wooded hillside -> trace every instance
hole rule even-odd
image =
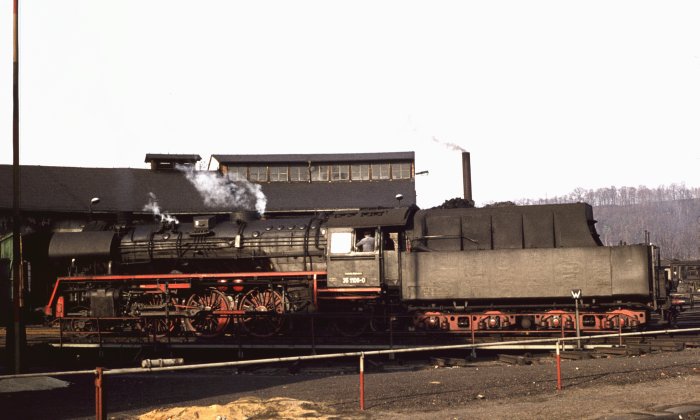
[[[643,243],[645,230],[650,232],[652,242],[660,246],[663,258],[692,259],[700,259],[700,188],[688,188],[682,184],[672,184],[655,188],[639,187],[613,187],[590,190],[579,188],[565,196],[534,200],[520,200],[517,204],[548,204],[578,202],[587,202],[594,207],[594,216],[597,221],[596,228],[604,244],[615,245],[621,243]]]

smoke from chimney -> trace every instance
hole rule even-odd
[[[446,142],[444,142],[438,139],[434,136],[433,135],[432,140],[432,141],[441,145],[451,150],[461,152],[466,152],[466,150],[460,146],[454,143]]]
[[[433,142],[437,143],[451,150],[455,151],[462,152],[462,167],[464,199],[474,205],[474,201],[472,195],[471,167],[470,162],[470,153],[460,146],[456,144],[442,141],[433,136],[432,138]]]
[[[156,196],[153,192],[149,192],[149,202],[143,208],[144,211],[148,211],[152,212],[157,221],[160,222],[177,225],[179,222],[177,218],[173,216],[166,212],[162,212],[157,200]]]
[[[177,165],[177,169],[184,173],[186,177],[198,191],[204,200],[205,205],[211,207],[225,207],[231,210],[256,210],[260,215],[264,214],[268,200],[262,191],[262,187],[258,184],[252,183],[233,174],[222,175],[218,172],[198,171],[191,167],[181,166]]]

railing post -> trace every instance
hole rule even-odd
[[[95,393],[96,415],[96,420],[106,420],[104,405],[103,400],[103,368],[98,366],[95,370]]]
[[[471,345],[472,343],[471,352],[471,357],[472,359],[476,359],[475,335],[474,324],[473,322],[475,317],[470,317],[469,326],[470,324],[471,336]]]
[[[310,320],[311,324],[311,339],[312,355],[317,355],[316,350],[315,329],[315,314],[311,314]]]
[[[360,410],[364,410],[365,409],[364,386],[364,352],[362,352],[360,356],[359,365],[360,366],[359,370],[360,380]]]
[[[622,333],[622,319],[621,315],[618,315],[618,327],[619,341],[619,345],[621,348],[623,344]]]
[[[393,326],[393,317],[391,312],[391,308],[389,308],[389,312],[387,316],[389,332],[389,340],[390,348],[392,351],[394,347]],[[390,352],[389,357],[390,361],[395,359],[395,354]]]
[[[561,391],[562,387],[561,374],[561,363],[560,348],[561,342],[557,340],[556,345],[556,358],[557,380],[557,391]]]

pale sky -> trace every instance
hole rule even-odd
[[[429,170],[429,175],[417,177],[418,205],[426,208],[462,194],[460,154],[432,140],[455,144],[471,153],[474,193],[477,204],[566,194],[574,189],[683,183],[700,187],[700,1],[320,1],[20,0],[21,165],[35,165],[143,168],[145,153],[197,153],[207,160],[211,154],[332,153],[416,151],[416,171]],[[12,164],[12,0],[0,0],[0,162]]]

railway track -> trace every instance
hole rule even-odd
[[[166,341],[161,338],[157,344],[161,346],[188,348],[220,348],[281,349],[292,348],[303,349],[307,348],[330,349],[359,347],[370,348],[403,347],[420,345],[420,341],[402,340],[402,335],[397,333],[395,342],[391,344],[386,340],[373,344],[369,339],[364,342],[357,339],[338,337],[337,341],[331,344],[322,342],[308,345],[302,345],[292,340],[283,340],[273,341],[269,338],[264,340],[250,340],[246,343],[242,343],[238,340],[221,341],[211,340],[199,340],[195,338],[175,338]],[[28,346],[44,344],[56,346],[63,342],[67,345],[76,344],[65,341],[66,335],[62,338],[59,326],[29,325],[25,328]],[[635,338],[626,338],[623,342],[631,347],[656,350],[659,346],[672,348],[685,340],[685,346],[696,346],[700,338],[680,336],[658,339],[653,337]],[[147,339],[130,337],[120,343],[115,342],[106,335],[99,344],[92,343],[88,340],[78,340],[76,347],[130,347],[135,348],[154,344]],[[693,308],[680,313],[675,326],[680,329],[687,328],[700,327],[700,308]],[[477,342],[482,342],[516,339],[520,338],[504,335],[500,336],[477,338]],[[446,340],[454,341],[445,344],[465,343],[469,338],[446,337]],[[6,328],[0,326],[0,346],[4,347],[6,338]],[[617,345],[621,344],[617,338],[607,338],[601,344],[612,345]],[[659,329],[668,329],[667,325],[659,323]]]
[[[27,345],[36,345],[60,341],[60,333],[59,328],[35,325],[28,325],[26,329]],[[5,327],[0,327],[0,346],[4,347],[5,346],[7,330]]]

